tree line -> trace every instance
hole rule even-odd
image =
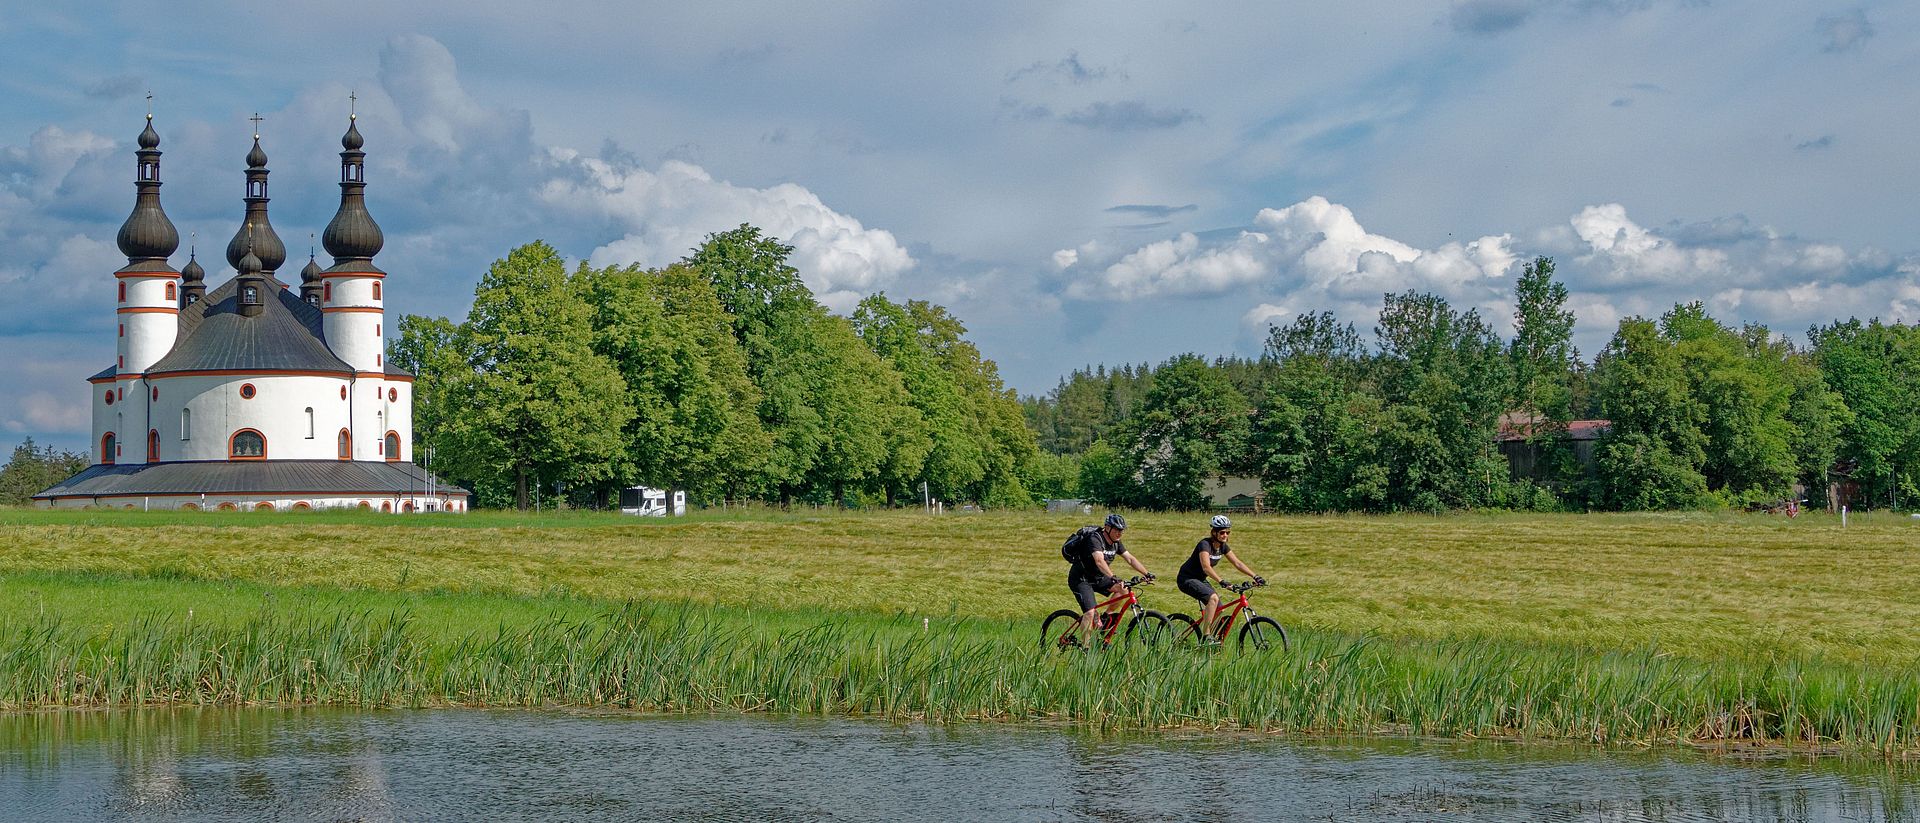
[[[788,261],[793,248],[744,225],[711,236],[685,259],[666,268],[566,266],[557,251],[540,241],[515,249],[485,273],[465,322],[418,316],[401,317],[389,361],[416,373],[415,454],[438,474],[474,489],[478,505],[527,507],[533,493],[564,494],[574,505],[605,506],[619,489],[636,484],[688,492],[696,499],[751,498],[777,502],[891,505],[928,496],[1000,506],[1032,504],[1027,475],[1038,452],[1016,396],[967,337],[964,325],[942,307],[921,301],[894,302],[881,293],[863,299],[849,317],[836,316],[819,304]]]
[[[1854,506],[1905,506],[1920,493],[1920,327],[1854,319],[1814,327],[1800,347],[1760,323],[1734,327],[1713,318],[1699,302],[1679,304],[1658,318],[1625,317],[1599,355],[1586,362],[1573,344],[1574,316],[1548,257],[1526,262],[1515,286],[1515,335],[1503,340],[1476,310],[1460,311],[1435,294],[1387,294],[1370,342],[1330,312],[1308,312],[1272,329],[1261,357],[1207,360],[1189,353],[1159,364],[1076,370],[1047,395],[1022,402],[1040,447],[1073,466],[1071,492],[1109,505],[1190,510],[1206,505],[1205,480],[1223,474],[1258,477],[1269,508],[1285,511],[1430,511],[1473,508],[1644,510],[1754,505],[1841,484]],[[1498,446],[1502,434],[1537,457],[1535,471],[1517,474]],[[1568,434],[1577,419],[1599,435],[1584,456]]]

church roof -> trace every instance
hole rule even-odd
[[[141,464],[96,465],[34,496],[34,499],[158,496],[196,494],[285,494],[291,496],[376,496],[425,492],[430,485],[436,493],[465,496],[466,490],[448,484],[412,463],[326,460],[271,460],[267,461],[196,461]]]
[[[324,341],[322,311],[304,302],[275,280],[267,278],[269,296],[257,317],[239,314],[237,277],[209,293],[206,298],[180,311],[180,338],[171,351],[148,369],[148,374],[200,370],[288,370],[350,373],[354,370],[332,353]]]

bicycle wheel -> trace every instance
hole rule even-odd
[[[1050,614],[1043,622],[1041,641],[1043,649],[1060,649],[1081,648],[1085,646],[1084,639],[1078,631],[1080,613],[1072,610],[1060,609]]]
[[[1196,619],[1183,613],[1173,613],[1168,616],[1171,635],[1171,644],[1177,646],[1188,646],[1197,645],[1200,639],[1200,629]]]
[[[1289,644],[1285,630],[1276,621],[1264,616],[1257,616],[1248,621],[1241,629],[1239,635],[1239,644],[1241,649],[1251,649],[1263,651],[1276,647],[1283,652],[1288,650]]]
[[[1171,643],[1172,632],[1167,615],[1153,610],[1145,610],[1128,623],[1125,632],[1127,642],[1136,642],[1149,647],[1165,647]]]

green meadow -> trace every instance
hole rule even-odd
[[[1061,655],[1039,649],[1038,618],[1070,602],[1057,545],[1083,518],[1026,513],[949,514],[742,511],[657,521],[583,513],[401,518],[353,513],[280,514],[0,511],[0,706],[15,708],[217,702],[383,705],[584,705],[672,711],[798,711],[946,720],[1044,720],[1103,728],[1226,727],[1295,733],[1375,733],[1838,748],[1899,755],[1920,747],[1920,643],[1909,630],[1920,614],[1920,521],[1888,515],[1852,519],[1721,514],[1242,517],[1235,525],[1237,551],[1273,584],[1253,594],[1256,608],[1290,628],[1291,654],[1135,648]],[[1197,516],[1138,514],[1127,543],[1164,581],[1142,591],[1150,609],[1193,611],[1170,578],[1205,522]]]

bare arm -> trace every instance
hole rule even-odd
[[[1258,577],[1233,551],[1228,551],[1225,556],[1238,570],[1250,578]]]
[[[1151,576],[1151,574],[1145,567],[1130,551],[1122,555],[1131,567],[1144,576]]]

